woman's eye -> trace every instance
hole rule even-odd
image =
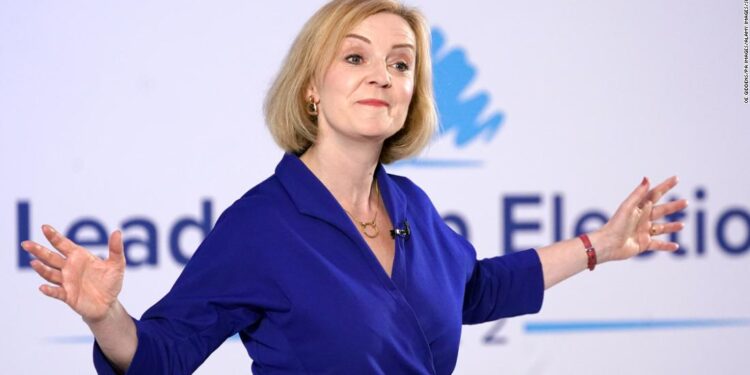
[[[399,63],[395,63],[394,66],[398,71],[404,72],[409,70],[410,68],[408,64],[404,62],[397,62]]]
[[[351,54],[353,55],[349,55],[344,59],[349,63],[354,64],[356,65],[361,64],[363,60],[362,56],[355,54]]]

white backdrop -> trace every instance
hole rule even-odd
[[[503,253],[506,236],[518,247],[537,246],[574,235],[576,221],[593,211],[609,215],[645,174],[655,182],[675,173],[682,179],[673,196],[689,198],[682,254],[658,254],[601,267],[579,275],[547,292],[541,314],[465,328],[456,374],[741,373],[749,372],[750,304],[747,291],[750,261],[750,129],[750,104],[743,104],[743,1],[726,1],[488,2],[410,1],[423,10],[445,44],[436,53],[436,82],[453,87],[437,93],[444,118],[458,118],[417,162],[389,167],[389,172],[410,176],[430,194],[439,211],[460,219],[482,258]],[[0,248],[3,306],[0,310],[0,373],[93,373],[90,333],[74,312],[36,291],[42,280],[19,260],[18,243],[27,227],[33,240],[42,240],[39,226],[47,222],[68,233],[78,223],[77,239],[97,242],[96,225],[109,232],[134,219],[142,223],[124,231],[126,240],[142,241],[128,248],[131,261],[145,263],[128,268],[121,299],[131,314],[138,316],[168,290],[182,268],[178,256],[189,256],[204,235],[196,226],[187,226],[170,246],[170,235],[178,222],[214,220],[236,197],[271,174],[282,154],[267,134],[260,111],[264,94],[296,32],[322,2],[177,1],[110,3],[0,0]],[[197,373],[250,373],[250,362],[239,340],[228,340]],[[473,123],[497,126],[458,145],[457,130],[471,133]],[[512,231],[514,221],[539,223],[538,230]],[[154,244],[145,246],[148,222],[153,226]],[[472,111],[471,99],[487,99]],[[106,247],[93,245],[91,249],[105,254]]]

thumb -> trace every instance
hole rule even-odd
[[[121,264],[125,262],[124,251],[124,247],[122,238],[122,234],[120,230],[115,230],[110,236],[108,247],[109,247],[109,254],[107,260],[115,263],[116,264]]]

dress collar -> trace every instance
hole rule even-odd
[[[325,186],[295,154],[286,153],[275,169],[275,173],[299,211],[304,214],[322,219],[348,232],[352,230],[359,236],[359,232],[350,220],[343,208],[336,200],[332,194]],[[393,226],[400,226],[405,219],[407,205],[405,194],[396,184],[392,177],[387,174],[382,164],[378,163],[375,173],[379,189]]]

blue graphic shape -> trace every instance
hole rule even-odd
[[[579,333],[584,332],[623,331],[667,329],[710,328],[745,326],[750,326],[750,319],[713,319],[683,320],[676,319],[672,320],[634,320],[612,321],[576,321],[566,322],[562,321],[554,322],[526,322],[524,329],[525,332],[531,334]]]
[[[462,95],[473,81],[476,75],[476,70],[469,62],[465,51],[461,48],[453,48],[444,53],[441,51],[445,45],[444,33],[438,28],[431,29],[432,37],[433,82],[441,127],[439,135],[442,136],[448,133],[455,132],[455,145],[460,148],[464,147],[482,135],[485,141],[491,140],[503,123],[504,115],[498,111],[490,114],[488,119],[484,121],[480,120],[482,114],[488,106],[490,98],[486,91],[479,91],[467,99],[461,99]]]

